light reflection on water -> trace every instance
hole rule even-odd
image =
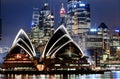
[[[0,79],[120,79],[120,71],[113,71],[109,72],[105,72],[104,74],[87,74],[89,75],[83,74],[84,75],[78,74],[55,74],[51,75],[47,74],[44,75],[44,74],[37,75],[33,74],[11,74],[3,75],[5,74],[0,74]]]

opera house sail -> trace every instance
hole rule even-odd
[[[42,57],[49,57],[53,58],[57,56],[55,55],[58,55],[58,52],[59,54],[60,55],[61,54],[61,56],[63,52],[64,55],[65,51],[64,49],[70,49],[68,48],[70,44],[72,47],[70,47],[76,50],[74,50],[75,52],[70,53],[72,54],[76,54],[77,57],[77,55],[81,57],[83,56],[83,53],[79,47],[73,40],[70,36],[69,34],[63,25],[62,25],[59,27],[58,28],[55,32],[54,34],[48,42],[43,52]],[[60,54],[59,52],[61,52]]]
[[[73,40],[70,36],[66,29],[62,24],[61,26],[59,26],[55,32],[46,45],[46,46],[41,57],[41,61],[43,61],[44,69],[45,71],[58,70],[62,70],[60,69],[67,70],[73,70],[90,67],[90,64],[88,62],[87,57],[84,56],[84,54],[80,48]]]
[[[4,60],[3,67],[3,68],[13,70],[19,70],[24,69],[22,70],[28,69],[28,70],[32,69],[33,71],[34,67],[34,57],[36,57],[36,54],[31,42],[26,33],[21,29],[18,33],[17,36],[16,36],[14,41],[13,42],[12,46]]]

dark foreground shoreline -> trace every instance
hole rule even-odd
[[[83,71],[79,70],[73,71],[62,70],[58,70],[56,71],[45,71],[47,72],[43,71],[0,71],[0,74],[104,74],[105,71],[100,70],[102,71]]]

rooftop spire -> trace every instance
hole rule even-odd
[[[64,4],[62,2],[62,8],[64,8]]]
[[[49,6],[47,2],[45,3],[44,4],[44,8],[42,9],[46,10],[49,10]]]
[[[66,12],[64,8],[64,4],[62,2],[61,6],[62,4],[62,8],[60,10],[60,16],[64,15]]]

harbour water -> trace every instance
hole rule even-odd
[[[40,75],[36,74],[38,75],[34,74],[0,74],[0,79],[120,79],[120,71],[111,71],[107,72],[104,72],[104,74],[38,74]]]

